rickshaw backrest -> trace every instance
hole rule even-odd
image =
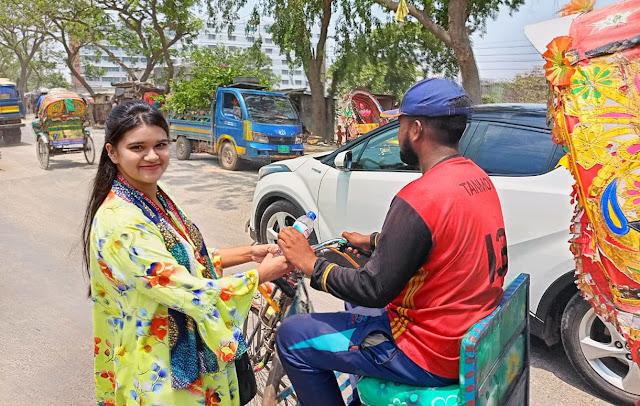
[[[460,372],[460,385],[465,404],[484,405],[499,405],[506,404],[523,405],[528,404],[529,384],[529,275],[521,274],[506,288],[501,304],[493,313],[472,326],[463,339],[461,345]]]
[[[63,120],[82,119],[84,116],[86,107],[84,102],[76,93],[70,92],[58,92],[48,94],[42,101],[40,107],[40,114],[44,122]]]
[[[368,377],[362,378],[357,385],[360,397],[364,404],[371,406],[383,406],[399,404],[409,404],[423,406],[435,405],[450,406],[495,406],[502,405],[525,406],[529,404],[529,288],[530,280],[528,274],[519,274],[504,291],[503,299],[495,311],[472,326],[461,340],[459,376],[459,383],[443,387],[419,387]]]

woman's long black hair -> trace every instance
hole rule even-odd
[[[132,100],[123,103],[112,110],[105,123],[105,145],[102,149],[96,176],[94,180],[84,219],[82,238],[83,242],[83,266],[90,277],[90,249],[91,229],[94,217],[99,208],[109,193],[118,174],[118,169],[109,157],[106,148],[106,144],[111,144],[114,149],[127,132],[143,125],[153,125],[162,128],[168,136],[169,132],[168,123],[159,111],[147,103],[140,100]]]

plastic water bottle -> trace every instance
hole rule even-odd
[[[293,225],[293,228],[297,230],[301,233],[308,239],[313,230],[313,223],[316,218],[316,214],[312,211],[308,211],[305,215],[300,216]],[[278,251],[274,254],[274,258],[275,257],[283,255],[282,251],[278,246]]]

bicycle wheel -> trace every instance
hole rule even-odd
[[[289,379],[286,374],[277,354],[275,354],[270,363],[270,370],[264,386],[261,398],[261,403],[257,403],[262,406],[273,406],[280,405],[294,406],[298,404],[297,396]]]
[[[275,343],[269,343],[281,320],[281,314],[276,314],[269,306],[263,296],[258,293],[255,297],[248,316],[243,328],[243,332],[247,340],[249,357],[253,366],[259,370],[255,371],[257,389],[257,394],[248,405],[255,406],[266,404],[276,405],[275,396],[280,396],[285,400],[279,404],[294,406],[298,403],[288,378],[284,375],[284,371],[276,356]],[[283,312],[289,307],[290,299],[276,300],[281,293],[277,289],[272,298],[284,305]],[[264,403],[263,396],[266,391],[271,394],[270,401]],[[265,365],[261,365],[267,354],[269,360]],[[269,387],[277,387],[277,390],[270,390]],[[269,384],[269,378],[276,385]],[[274,367],[277,371],[274,376]]]

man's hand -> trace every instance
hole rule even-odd
[[[292,227],[287,227],[278,234],[278,245],[282,250],[288,262],[294,267],[302,271],[307,275],[311,276],[317,259],[307,240],[304,235]]]
[[[351,245],[359,249],[364,252],[372,250],[371,243],[371,239],[370,235],[363,235],[359,233],[355,232],[348,232],[344,231],[341,236],[347,239]],[[360,256],[359,251],[350,247],[347,250],[347,251],[354,254],[359,257]]]

